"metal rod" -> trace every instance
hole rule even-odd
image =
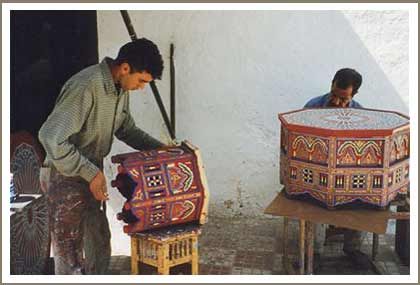
[[[122,10],[120,11],[123,18],[124,22],[126,26],[130,37],[132,41],[135,41],[137,38],[137,36],[134,29],[133,24],[132,26],[131,20],[127,11],[126,10]]]
[[[174,45],[175,44],[171,43],[170,48],[170,120],[172,124],[172,131],[174,136],[176,136],[175,113],[175,103],[176,105],[175,98],[175,75],[174,54]]]
[[[151,81],[150,84],[150,86],[153,92],[154,96],[159,108],[163,118],[166,126],[171,137],[171,139],[175,139],[175,136],[172,130],[170,121],[169,120],[167,113],[164,106],[158,90],[156,86],[155,81]]]
[[[156,101],[166,126],[170,135],[171,139],[175,139],[175,135],[172,129],[172,126],[170,122],[165,108],[162,101],[161,97],[157,88],[154,80],[150,82],[150,86],[154,95]],[[120,10],[121,14],[128,31],[130,37],[132,41],[135,41],[137,38],[135,31],[128,13],[126,10]]]

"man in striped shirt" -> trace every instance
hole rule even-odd
[[[110,230],[104,211],[100,210],[101,202],[108,200],[108,196],[105,177],[103,173],[103,159],[110,152],[114,136],[135,149],[144,150],[160,147],[164,145],[137,127],[130,113],[129,104],[129,91],[144,88],[147,83],[161,77],[163,69],[163,60],[156,45],[149,40],[142,38],[122,46],[115,60],[107,57],[100,63],[89,67],[72,76],[64,85],[57,99],[55,107],[39,131],[39,139],[47,153],[43,168],[48,175],[48,184],[43,183],[43,175],[41,175],[41,183],[48,196],[51,226],[51,234],[56,274],[102,274],[106,273],[110,257]],[[86,253],[83,260],[83,249]]]

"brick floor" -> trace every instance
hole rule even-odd
[[[208,223],[203,226],[202,233],[199,239],[199,272],[203,275],[214,275],[218,274],[227,275],[253,274],[260,275],[267,274],[280,275],[285,273],[282,263],[282,218],[255,218],[251,219],[241,218],[226,218],[210,217]],[[370,269],[363,270],[355,268],[351,262],[342,251],[342,237],[334,236],[327,241],[324,247],[324,251],[320,259],[319,269],[315,274],[329,275],[354,274],[358,275],[377,274]],[[402,264],[394,250],[395,235],[389,233],[379,236],[379,251],[375,263],[383,274],[409,274],[409,267]],[[130,274],[130,256],[112,256],[109,274]],[[292,222],[289,231],[289,252],[293,259],[297,260],[298,246],[298,222]],[[368,234],[363,243],[362,250],[367,254],[371,255],[372,239],[372,234]],[[171,274],[190,274],[190,266],[179,266],[171,270]],[[141,274],[156,274],[156,269],[146,266],[141,268]]]

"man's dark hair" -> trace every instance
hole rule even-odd
[[[163,68],[163,62],[162,57],[159,51],[157,46],[151,41],[145,38],[142,38],[126,44],[120,48],[118,55],[116,59],[116,64],[128,63],[130,66],[131,72],[140,72],[145,71],[151,74],[154,79],[160,79],[162,74]]]
[[[337,71],[333,79],[332,83],[336,83],[336,86],[341,89],[346,89],[351,86],[353,87],[352,95],[355,95],[360,87],[362,83],[362,75],[355,70],[350,68],[344,68]]]

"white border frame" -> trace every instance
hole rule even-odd
[[[4,178],[9,177],[10,157],[10,95],[10,44],[10,10],[119,10],[123,9],[130,10],[405,10],[409,11],[409,88],[411,128],[411,157],[410,166],[411,186],[414,190],[411,194],[411,208],[413,213],[410,224],[411,228],[410,238],[411,242],[410,257],[411,270],[410,275],[374,276],[345,275],[338,277],[333,275],[329,276],[322,275],[302,276],[274,275],[207,275],[187,276],[183,275],[173,276],[142,276],[120,275],[92,276],[78,276],[70,281],[75,282],[97,282],[106,283],[117,282],[121,283],[146,282],[194,283],[201,282],[224,283],[229,282],[256,283],[283,282],[295,283],[299,282],[334,283],[338,281],[391,283],[418,282],[418,222],[417,217],[418,207],[417,203],[418,175],[418,79],[418,7],[416,3],[377,3],[329,4],[325,3],[313,4],[284,4],[218,3],[181,3],[121,3],[117,4],[103,3],[85,3],[2,3],[2,38],[3,42],[2,57],[3,84],[2,89],[2,131],[3,139],[2,150],[3,158],[2,189],[9,189],[9,180]],[[10,275],[10,220],[8,216],[9,200],[4,198],[8,192],[2,191],[3,220],[2,227],[3,232],[2,241],[3,254],[2,259],[2,282],[20,282],[49,283],[68,282],[70,277],[40,275],[36,276]]]

